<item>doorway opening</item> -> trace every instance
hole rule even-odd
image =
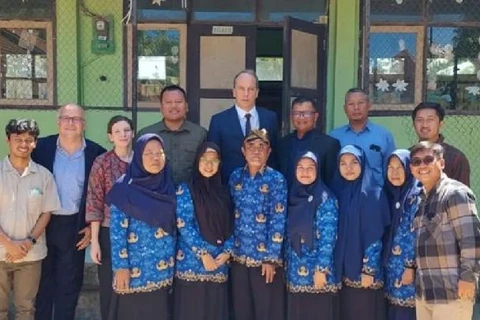
[[[277,120],[280,128],[282,127],[282,120],[283,76],[283,38],[284,32],[283,28],[258,28],[256,35],[256,72],[259,79],[259,94],[256,105],[264,107],[275,112],[277,116]]]

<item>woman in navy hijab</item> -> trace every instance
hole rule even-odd
[[[415,233],[412,229],[412,223],[419,206],[421,189],[418,182],[413,176],[410,169],[410,151],[403,149],[398,149],[389,156],[387,164],[387,179],[384,186],[390,205],[392,216],[392,224],[386,238],[384,246],[384,258],[386,262],[385,274],[386,278],[385,291],[388,303],[388,320],[415,320],[415,285],[414,281],[415,271]]]
[[[287,320],[335,320],[336,308],[335,297],[341,286],[335,275],[334,264],[334,250],[337,237],[338,212],[337,201],[333,194],[320,179],[319,164],[316,156],[311,152],[305,152],[296,159],[294,169],[295,177],[290,190],[288,213],[286,251],[288,302]]]
[[[388,202],[381,187],[376,181],[363,151],[359,146],[347,145],[340,150],[339,157],[339,171],[333,189],[339,201],[339,212],[338,239],[335,254],[336,271],[339,279],[343,279],[340,301],[342,320],[384,320],[386,315],[383,290],[382,249],[382,239],[390,221],[390,216]]]
[[[162,139],[156,134],[145,134],[138,139],[134,149],[134,155],[125,175],[118,180],[107,195],[107,202],[111,208],[111,219],[110,232],[112,255],[112,267],[114,274],[113,289],[118,295],[110,309],[109,318],[118,320],[127,319],[169,319],[170,313],[168,300],[168,292],[172,285],[175,262],[175,189],[172,179],[171,171],[166,161]]]

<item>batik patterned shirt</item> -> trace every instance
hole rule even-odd
[[[168,234],[161,228],[156,228],[149,225],[145,222],[130,217],[113,205],[110,207],[111,217],[110,231],[111,245],[112,268],[114,272],[120,269],[128,269],[130,272],[130,282],[128,290],[121,291],[114,287],[115,292],[120,293],[127,293],[148,292],[158,290],[172,285],[175,263],[175,242],[174,235]]]
[[[312,293],[337,292],[341,286],[341,282],[336,278],[334,266],[334,252],[337,236],[338,214],[338,208],[336,198],[328,196],[325,191],[323,200],[317,209],[313,228],[314,228],[315,237],[312,250],[302,243],[301,248],[301,255],[299,256],[296,251],[292,249],[288,240],[285,243],[286,251],[286,274],[288,291],[292,293]],[[317,270],[325,273],[327,282],[325,287],[320,290],[316,289],[314,285],[314,275]]]
[[[231,174],[229,184],[235,208],[235,220],[234,237],[233,260],[248,267],[257,267],[265,263],[282,264],[282,249],[285,230],[287,199],[287,190],[286,181],[282,174],[269,167],[265,167],[252,178],[247,167],[243,168],[238,168]]]
[[[175,277],[186,281],[215,282],[219,283],[226,282],[228,277],[228,267],[226,263],[214,271],[206,271],[202,261],[202,255],[209,254],[214,258],[223,253],[231,254],[233,244],[233,235],[222,244],[214,245],[208,242],[202,238],[197,220],[195,214],[193,200],[187,184],[183,183],[177,188],[177,216],[178,242],[176,259],[177,261]]]
[[[99,221],[103,227],[109,227],[110,221],[110,208],[105,202],[105,197],[112,187],[115,182],[127,171],[128,163],[120,159],[113,150],[112,150],[97,157],[94,162],[90,173],[87,191],[86,206],[86,219],[87,223],[95,221]]]
[[[406,307],[415,307],[415,282],[409,285],[402,285],[402,278],[404,271],[408,268],[415,269],[415,233],[413,229],[413,220],[418,210],[420,198],[418,195],[411,195],[406,200],[404,211],[397,229],[393,237],[392,249],[389,253],[388,261],[385,270],[385,293],[388,300],[391,304]]]

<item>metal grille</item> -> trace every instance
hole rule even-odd
[[[428,44],[428,51],[426,81],[426,92],[427,100],[439,102],[447,109],[453,109],[465,111],[480,111],[480,28],[475,28],[459,27],[455,28],[449,27],[429,27]]]
[[[445,142],[461,150],[466,156],[469,161],[471,173],[470,178],[471,188],[477,195],[480,194],[480,170],[476,169],[480,167],[480,159],[478,156],[480,148],[480,141],[478,138],[478,128],[480,125],[480,116],[447,115],[445,119],[445,124],[442,133],[445,137]],[[408,138],[409,145],[414,145],[417,141],[417,137],[414,130],[411,117],[402,117],[401,121],[404,131]]]

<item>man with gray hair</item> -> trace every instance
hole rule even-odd
[[[42,264],[42,271],[39,289],[36,302],[35,320],[49,320],[53,319],[74,320],[78,298],[82,287],[85,256],[85,250],[90,242],[90,227],[85,224],[85,204],[88,179],[92,165],[96,157],[106,151],[103,147],[89,140],[84,138],[85,121],[85,113],[82,107],[75,104],[67,104],[59,109],[57,115],[58,134],[39,139],[35,150],[32,154],[32,159],[48,169],[54,176],[60,198],[61,208],[53,212],[50,222],[46,230],[48,253]]]

